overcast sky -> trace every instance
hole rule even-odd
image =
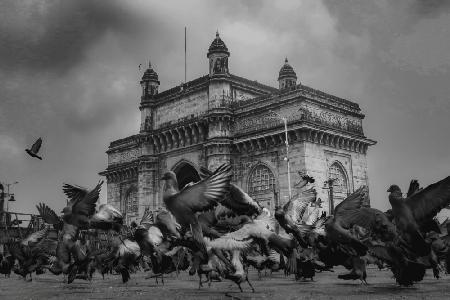
[[[59,211],[66,202],[60,186],[65,182],[93,187],[100,178],[97,174],[107,166],[106,150],[110,141],[137,133],[139,129],[139,82],[142,72],[137,67],[150,59],[160,78],[162,91],[182,82],[184,78],[184,26],[188,27],[188,80],[208,73],[207,50],[217,29],[231,52],[229,63],[230,71],[234,74],[275,86],[279,69],[287,56],[300,81],[309,86],[357,102],[367,116],[363,123],[366,136],[377,141],[377,145],[369,149],[368,158],[371,200],[374,207],[385,209],[389,207],[386,190],[390,184],[398,184],[405,192],[411,178],[417,178],[424,186],[450,175],[450,1],[346,1],[209,1],[103,1],[81,0],[67,1],[9,0],[0,2],[0,181],[20,181],[13,189],[18,201],[10,205],[13,211],[36,212],[35,203],[44,202]],[[31,158],[23,151],[40,135],[44,141],[42,148],[43,161]]]

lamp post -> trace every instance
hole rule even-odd
[[[6,204],[6,212],[9,212],[9,202],[15,202],[14,194],[10,194],[10,186],[20,183],[17,181],[16,181],[12,183],[2,183],[4,184],[2,185],[7,187],[7,192],[5,196],[7,195],[9,198]]]
[[[333,193],[334,183],[336,180],[336,178],[329,178],[329,179],[325,181],[323,189],[328,189],[329,191],[329,214],[332,215],[333,215],[334,211],[334,202]]]
[[[286,151],[286,156],[285,160],[287,161],[288,184],[289,198],[290,200],[292,197],[291,185],[290,174],[290,169],[289,150],[288,134],[287,123],[287,118],[274,111],[270,111],[276,116],[273,117],[276,117],[284,122],[285,139]]]

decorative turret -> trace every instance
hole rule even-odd
[[[145,72],[140,83],[142,87],[142,97],[145,98],[153,96],[157,94],[158,94],[158,88],[160,84],[160,83],[158,79],[158,75],[153,69],[150,62],[148,68]]]
[[[211,44],[208,50],[207,57],[209,60],[209,76],[229,74],[228,65],[228,58],[230,54],[227,47],[220,37],[218,32],[216,32],[216,37]]]
[[[288,63],[288,59],[286,57],[285,62],[285,63],[282,67],[279,72],[278,83],[279,81],[279,89],[284,89],[289,87],[294,86],[297,84],[297,77],[295,72],[291,65]]]
[[[142,93],[140,109],[141,113],[141,123],[140,132],[149,131],[153,129],[153,114],[152,112],[154,104],[153,97],[158,94],[158,90],[160,83],[158,79],[158,75],[153,69],[150,62],[149,63],[148,69],[145,71],[140,83],[142,87]]]

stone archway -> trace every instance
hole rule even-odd
[[[191,164],[187,162],[183,161],[179,163],[178,163],[173,170],[176,174],[179,187],[180,190],[184,187],[191,182],[195,182],[193,183],[200,181],[200,177],[195,167]]]

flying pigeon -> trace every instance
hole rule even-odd
[[[198,212],[206,211],[216,206],[223,198],[229,190],[231,178],[231,166],[227,165],[222,165],[210,176],[184,190],[178,190],[178,184],[176,176],[174,172],[166,172],[162,178],[165,182],[163,192],[163,200],[167,208],[172,214],[180,225],[191,229],[194,238],[201,246],[202,251],[206,254],[206,249],[204,243],[202,230],[196,214]]]
[[[425,255],[429,254],[430,247],[426,242],[420,230],[421,224],[428,220],[433,218],[443,208],[450,204],[450,176],[438,182],[430,185],[426,188],[421,190],[419,189],[406,198],[402,198],[402,193],[400,189],[397,185],[393,185],[388,189],[389,195],[389,199],[397,228],[404,236],[414,249]]]
[[[42,157],[38,156],[38,153],[41,147],[42,143],[42,138],[38,138],[31,147],[31,149],[27,149],[25,150],[30,156],[35,157],[41,160],[42,160]]]

